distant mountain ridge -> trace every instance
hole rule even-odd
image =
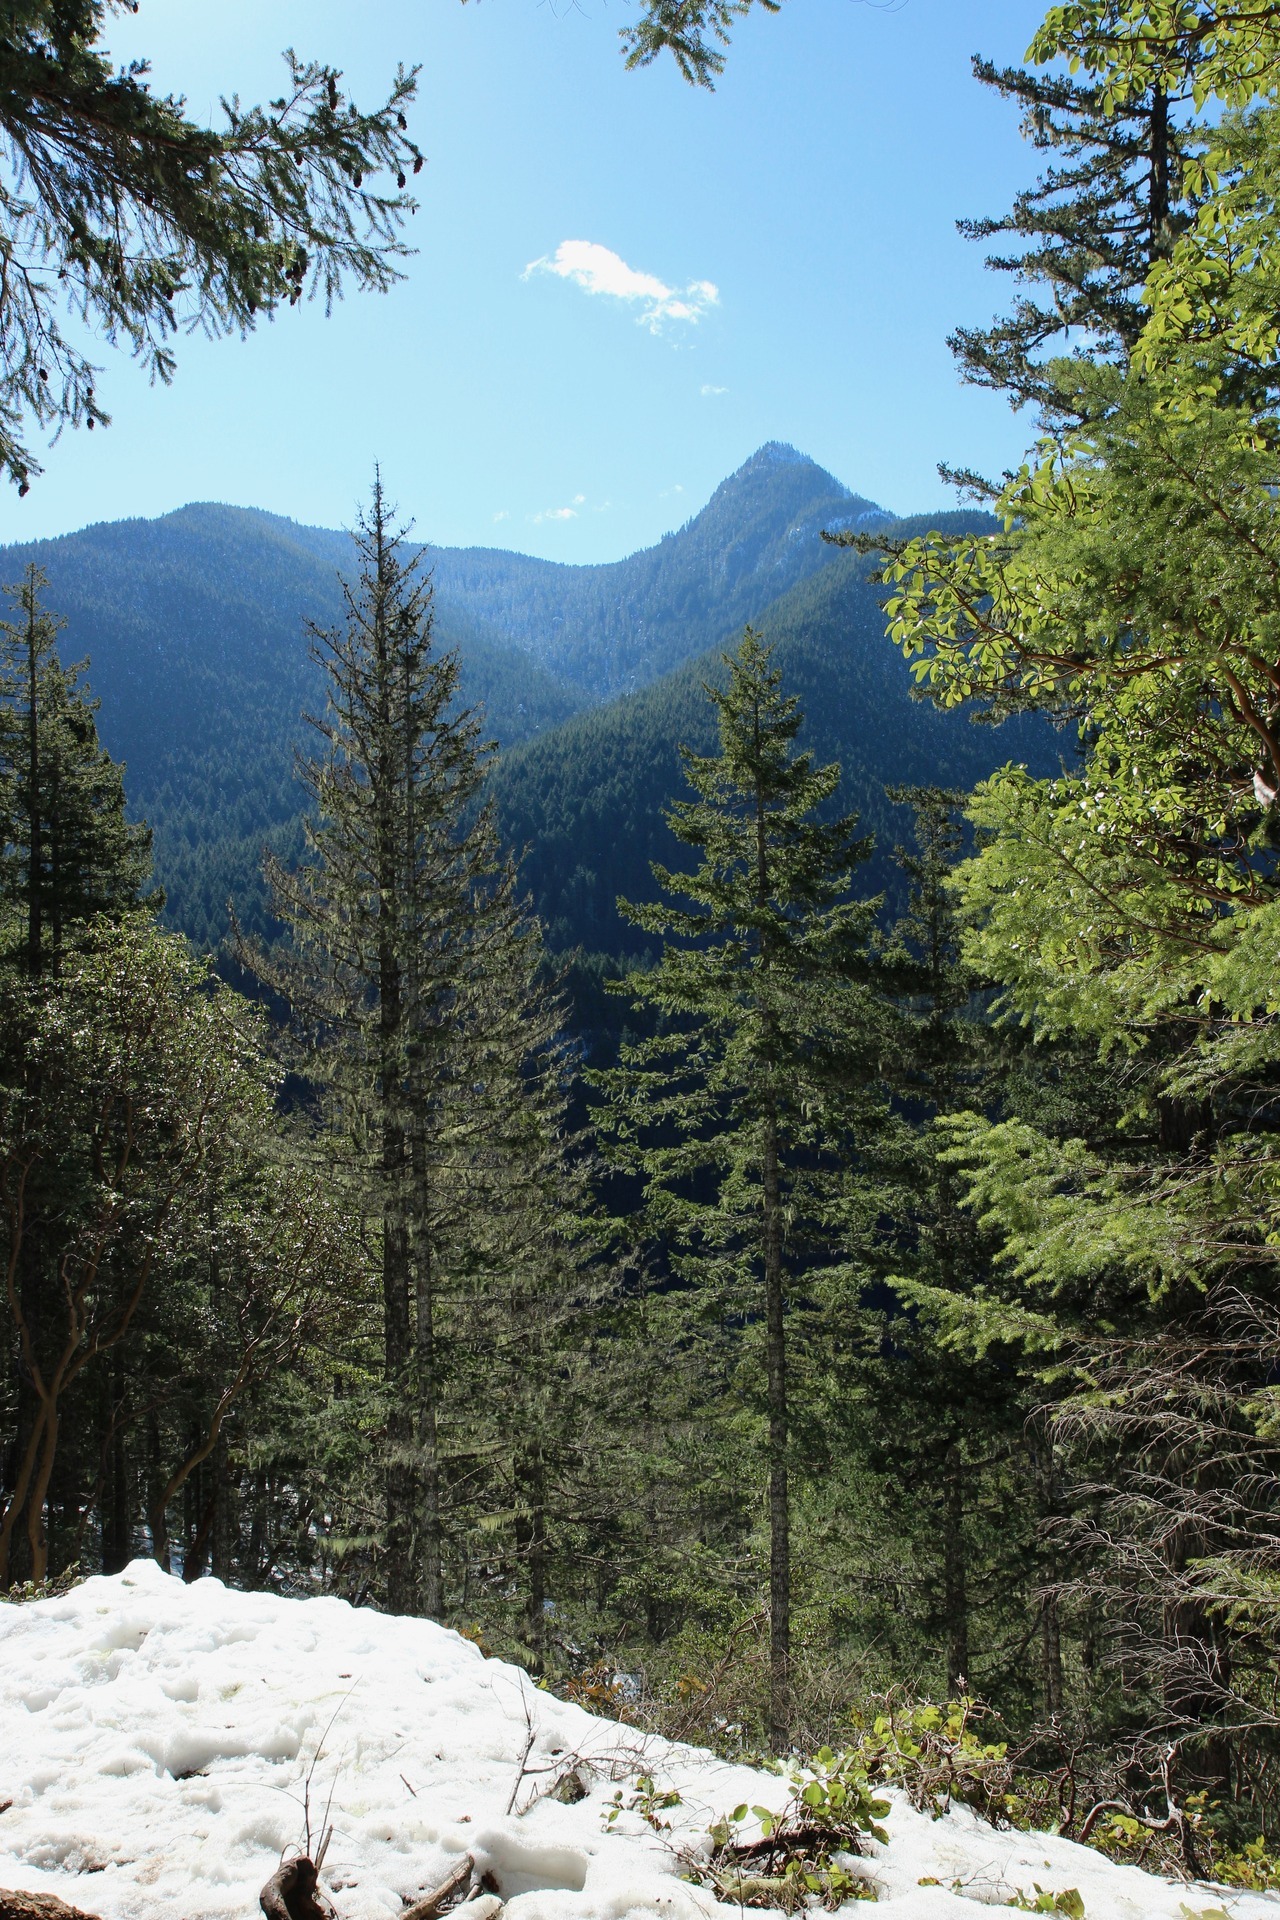
[[[539,663],[596,700],[646,684],[741,626],[753,613],[826,564],[831,552],[821,543],[822,530],[886,525],[894,518],[887,510],[853,492],[793,447],[770,441],[718,487],[705,507],[654,546],[603,566],[570,566],[488,549],[436,549],[432,558],[440,605],[464,609],[528,650]]]
[[[709,754],[716,749],[717,721],[705,687],[725,684],[724,652],[717,647],[636,692],[583,710],[502,756],[490,782],[505,840],[524,852],[524,874],[554,949],[654,957],[654,939],[618,914],[618,895],[638,902],[655,897],[651,862],[683,871],[691,858],[665,824],[671,801],[689,797],[679,749]],[[1020,717],[993,729],[915,697],[907,667],[886,637],[870,558],[841,549],[824,568],[758,612],[753,622],[772,646],[785,691],[798,699],[805,718],[798,744],[822,762],[839,761],[843,775],[837,802],[875,836],[872,856],[857,878],[861,893],[886,893],[891,916],[905,909],[904,879],[893,858],[894,847],[911,839],[911,811],[890,801],[887,786],[938,786],[964,792],[1008,760],[1025,762],[1038,775],[1055,770],[1061,748],[1039,717]]]
[[[647,684],[738,627],[760,606],[774,600],[828,561],[822,531],[887,525],[895,516],[849,489],[794,447],[769,441],[718,487],[706,505],[658,543],[615,562],[571,565],[497,548],[428,547],[439,611],[517,647],[589,701]],[[231,513],[260,521],[266,535],[336,570],[351,565],[350,537],[342,531],[304,526],[261,511],[195,503],[155,522],[118,523],[119,527],[157,530],[140,538],[153,549],[166,529],[199,545],[206,536],[206,522]],[[108,537],[113,529],[103,526],[67,538]]]
[[[992,738],[977,744],[961,718],[942,719],[937,749],[907,752],[908,738],[933,741],[905,716],[906,674],[887,646],[869,565],[822,542],[823,529],[975,525],[973,514],[900,522],[792,448],[769,442],[719,487],[705,507],[653,547],[604,566],[573,566],[491,549],[431,549],[440,644],[459,649],[464,700],[484,707],[488,726],[512,761],[494,787],[513,842],[542,837],[530,854],[528,877],[559,941],[617,945],[612,857],[632,875],[640,848],[651,848],[678,777],[678,741],[704,739],[709,721],[700,681],[747,621],[788,633],[803,612],[803,691],[822,705],[823,746],[857,766],[857,804],[868,809],[878,786],[945,762],[948,778],[975,778],[1007,756]],[[259,862],[264,842],[292,858],[300,849],[301,792],[292,774],[295,751],[306,735],[301,715],[324,703],[324,680],[308,656],[307,622],[330,627],[342,618],[338,570],[353,570],[351,536],[251,509],[195,503],[158,519],[98,524],[59,539],[0,549],[0,580],[15,580],[29,561],[47,571],[49,608],[66,619],[65,656],[89,655],[104,744],[125,763],[130,806],[154,826],[157,876],[169,895],[168,918],[200,945],[219,946],[231,895],[251,920],[263,909]],[[844,584],[808,609],[806,595],[827,580]],[[564,800],[549,808],[536,791],[540,780]],[[875,638],[871,652],[849,645],[854,633]]]

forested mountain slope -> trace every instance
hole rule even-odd
[[[47,604],[68,623],[61,647],[64,659],[91,657],[90,683],[101,701],[100,732],[111,753],[126,762],[129,803],[154,827],[157,874],[170,896],[171,920],[201,945],[217,946],[225,934],[227,897],[254,898],[263,840],[290,845],[302,796],[293,776],[293,752],[304,731],[301,714],[324,700],[323,679],[309,659],[306,622],[330,625],[342,618],[338,568],[352,565],[348,535],[302,528],[272,515],[220,506],[198,504],[156,520],[99,524],[63,538],[0,551],[0,580],[12,583],[32,560],[49,576]],[[464,698],[483,705],[493,734],[506,746],[573,713],[584,697],[457,607],[442,606],[436,625],[441,641],[462,653]]]
[[[903,527],[792,449],[770,444],[750,459],[685,527],[650,549],[608,566],[565,567],[510,552],[432,550],[440,641],[462,653],[464,699],[481,704],[509,762],[496,777],[503,822],[514,845],[529,845],[527,877],[555,944],[619,952],[629,943],[613,906],[616,893],[647,891],[649,858],[670,852],[660,812],[680,789],[678,743],[710,744],[712,715],[701,689],[721,646],[750,618],[783,643],[787,677],[811,714],[819,752],[846,761],[850,795],[870,825],[892,840],[882,790],[885,781],[943,779],[965,785],[1020,748],[911,702],[905,669],[887,645],[868,563],[823,544],[821,529],[851,524]],[[262,904],[258,865],[265,840],[289,854],[300,846],[294,752],[305,731],[301,716],[323,699],[321,679],[308,657],[307,621],[330,625],[342,617],[338,570],[352,568],[350,536],[250,510],[200,504],[155,520],[97,525],[60,539],[0,551],[0,579],[14,581],[31,560],[49,575],[48,606],[67,621],[63,658],[89,656],[105,745],[126,763],[130,806],[154,826],[157,876],[169,895],[168,919],[203,947],[222,943],[229,896],[253,920]],[[621,683],[638,689],[583,713]]]
[[[678,747],[713,751],[717,724],[704,684],[721,680],[720,652],[714,649],[643,690],[577,715],[505,755],[492,778],[504,835],[524,851],[524,871],[554,947],[641,954],[648,940],[616,913],[615,897],[653,898],[652,860],[678,867],[682,850],[664,824],[663,809],[686,792]],[[876,851],[863,873],[867,892],[897,887],[892,847],[909,836],[909,815],[886,800],[886,784],[936,784],[966,789],[1007,760],[1020,760],[1047,772],[1067,746],[1041,721],[1016,721],[991,729],[913,698],[907,667],[887,640],[870,560],[840,549],[821,572],[755,615],[752,622],[776,647],[786,689],[797,695],[808,718],[802,740],[822,760],[840,760],[844,771],[842,800],[876,837]]]
[[[892,517],[791,447],[771,441],[724,481],[701,512],[656,545],[610,565],[564,566],[502,551],[443,549],[435,555],[435,578],[441,602],[488,621],[556,672],[599,699],[650,682],[730,635],[744,620],[828,563],[829,551],[820,540],[823,529],[874,528]]]

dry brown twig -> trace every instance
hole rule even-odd
[[[521,1687],[521,1700],[526,1730],[526,1736],[516,1777],[504,1812],[508,1816],[512,1814],[521,1786],[526,1776],[528,1760],[535,1742],[537,1729],[534,1721],[526,1691]]]
[[[469,1882],[474,1871],[474,1858],[468,1853],[462,1856],[442,1882],[421,1900],[415,1903],[401,1916],[401,1920],[438,1920],[454,1894],[460,1892]]]

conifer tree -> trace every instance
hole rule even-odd
[[[1011,250],[988,257],[987,266],[1011,276],[1024,289],[1010,314],[985,329],[958,328],[949,341],[967,380],[1007,393],[1016,407],[1030,402],[1053,415],[1067,400],[1046,363],[1046,350],[1068,346],[1089,357],[1128,357],[1147,319],[1141,296],[1153,262],[1166,257],[1195,212],[1186,166],[1204,147],[1188,108],[1196,64],[1194,44],[1187,44],[1182,86],[1165,75],[1125,98],[1112,96],[1102,82],[997,65],[979,57],[973,63],[977,79],[1020,107],[1024,137],[1055,161],[1034,185],[1020,192],[1008,214],[958,222],[964,237],[980,241],[1008,238]]]
[[[621,907],[635,923],[666,942],[656,968],[629,976],[622,989],[662,1018],[657,1036],[625,1047],[619,1068],[598,1077],[607,1102],[600,1118],[613,1164],[643,1181],[645,1227],[668,1244],[686,1297],[675,1296],[676,1309],[718,1325],[729,1312],[763,1324],[769,1554],[770,1738],[781,1749],[790,1740],[792,1365],[794,1327],[822,1279],[828,1285],[842,1264],[834,1243],[832,1191],[839,1178],[834,1154],[856,1152],[859,1129],[878,1126],[882,1111],[875,1090],[879,1007],[869,981],[868,942],[873,904],[848,898],[852,874],[870,849],[851,816],[827,817],[840,777],[838,765],[819,768],[794,746],[803,718],[760,636],[748,628],[728,664],[728,687],[708,690],[719,716],[720,752],[707,758],[684,751],[686,775],[696,797],[676,805],[667,818],[677,838],[700,856],[693,875],[653,868],[668,897],[660,904]]]
[[[223,99],[224,125],[210,128],[191,118],[181,97],[154,95],[143,60],[118,68],[101,42],[111,13],[137,6],[128,0],[4,0],[0,7],[0,149],[8,183],[0,204],[0,253],[7,262],[0,306],[0,465],[24,494],[39,467],[25,438],[29,422],[43,429],[108,423],[83,346],[84,325],[140,360],[152,378],[172,379],[178,330],[247,334],[267,315],[319,291],[330,305],[347,283],[378,291],[394,283],[405,247],[397,232],[415,204],[404,189],[424,158],[407,131],[406,109],[415,97],[415,75],[400,68],[383,104],[363,113],[341,88],[338,69],[287,53],[285,91],[263,108]]]
[[[1147,7],[1138,0],[1084,0],[1051,10],[1032,55],[1082,65],[1107,102],[1129,103],[1185,84],[1191,39],[1207,149],[1193,186],[1204,202],[1145,275],[1141,334],[1108,366],[1061,357],[1048,369],[1075,430],[1045,443],[1001,492],[1002,539],[922,542],[886,567],[891,629],[940,704],[1039,705],[1079,725],[1080,759],[1050,782],[1010,767],[980,788],[970,807],[982,837],[958,884],[967,959],[1002,986],[1004,1007],[1042,1040],[1093,1047],[1118,1092],[1104,1126],[1030,1110],[955,1115],[950,1129],[973,1209],[995,1234],[1015,1299],[984,1302],[985,1321],[1075,1355],[1080,1375],[1056,1422],[1075,1475],[1103,1510],[1077,1561],[1133,1687],[1142,1687],[1153,1778],[1174,1750],[1185,1779],[1234,1789],[1272,1766],[1270,1725],[1261,1734],[1249,1700],[1256,1649],[1274,1659],[1274,1613],[1248,1599],[1275,1587],[1270,1426],[1257,1418],[1277,1318],[1274,1208],[1277,1060],[1274,965],[1280,724],[1271,582],[1275,574],[1276,284],[1280,119],[1262,78],[1274,72],[1278,24],[1272,9]]]
[[[921,1627],[952,1699],[966,1688],[1024,1710],[1033,1691],[999,1649],[1011,1640],[1023,1646],[1040,1627],[1043,1708],[1047,1717],[1062,1709],[1062,1673],[1056,1613],[1051,1601],[1034,1610],[1025,1598],[1038,1573],[1035,1537],[1048,1474],[1042,1435],[1031,1420],[1037,1385],[1007,1341],[977,1342],[958,1355],[947,1333],[958,1300],[971,1304],[990,1291],[996,1242],[964,1207],[965,1186],[947,1157],[946,1116],[1000,1104],[1007,1070],[980,996],[980,980],[962,958],[962,933],[951,885],[965,846],[962,794],[934,788],[892,788],[889,799],[914,809],[914,846],[894,850],[909,885],[906,911],[884,937],[881,965],[900,1012],[883,1068],[901,1120],[879,1186],[861,1200],[854,1237],[873,1282],[859,1306],[872,1334],[849,1342],[851,1366],[837,1366],[833,1424],[853,1414],[856,1452],[869,1461],[910,1532],[908,1560],[923,1598]],[[993,1506],[1002,1512],[998,1529],[983,1520]],[[868,1429],[862,1407],[867,1401],[877,1411]],[[870,1394],[847,1391],[861,1379]]]
[[[503,996],[511,987],[512,946],[524,937],[513,871],[498,855],[489,810],[477,805],[487,751],[475,713],[457,710],[459,659],[434,649],[431,583],[419,556],[407,552],[377,478],[370,508],[358,524],[359,580],[345,585],[346,621],[342,631],[313,631],[314,655],[329,677],[329,710],[311,721],[322,750],[299,769],[316,811],[306,831],[311,858],[293,872],[269,856],[265,868],[278,913],[292,935],[292,949],[266,952],[240,941],[245,960],[288,1002],[303,1050],[298,1063],[321,1093],[339,1168],[369,1213],[383,1305],[385,1416],[383,1549],[388,1602],[395,1610],[441,1615],[445,1606],[440,1412],[445,1370],[439,1317],[445,1280],[482,1242],[494,1177],[485,1168],[521,1048],[538,1041],[502,1015]]]
[[[94,715],[96,706],[82,686],[83,666],[63,667],[56,648],[59,623],[40,604],[46,578],[32,565],[21,582],[7,589],[15,617],[0,622],[0,968],[16,967],[32,986],[31,1017],[38,1018],[40,981],[59,968],[70,945],[99,939],[103,928],[145,910],[151,839],[146,828],[127,821],[121,768],[98,745]],[[56,1331],[59,1307],[53,1269],[70,1190],[78,1179],[73,1142],[68,1138],[55,1153],[38,1155],[24,1181],[24,1233],[9,1246],[13,1302],[38,1365]],[[5,1027],[0,1056],[0,1081],[8,1098],[21,1104],[40,1102],[42,1069],[26,1021],[14,1019]],[[15,1351],[13,1474],[41,1428],[44,1413],[32,1366]],[[45,1550],[39,1514],[17,1544],[18,1568],[38,1565]]]
[[[910,1223],[904,1253],[917,1281],[927,1274],[935,1283],[954,1291],[981,1278],[982,1264],[974,1222],[959,1207],[953,1171],[939,1155],[937,1136],[929,1131],[929,1122],[984,1097],[981,1025],[970,1017],[973,978],[961,964],[955,915],[945,887],[964,838],[955,813],[963,797],[938,790],[891,790],[890,797],[916,809],[916,850],[898,849],[898,862],[910,881],[907,911],[894,928],[887,957],[906,1010],[889,1075],[899,1097],[911,1104],[916,1122],[903,1157],[910,1191],[905,1219]],[[974,1678],[970,1642],[972,1458],[989,1435],[992,1385],[991,1368],[975,1383],[971,1367],[963,1380],[922,1329],[895,1329],[912,1352],[915,1420],[902,1417],[912,1396],[901,1392],[895,1398],[894,1432],[885,1439],[890,1450],[904,1441],[916,1456],[915,1475],[937,1497],[935,1538],[941,1543],[940,1623],[945,1641],[948,1695],[954,1698]],[[919,1471],[923,1458],[932,1461],[923,1477]]]
[[[593,1259],[589,1144],[573,1128],[569,1107],[576,1074],[535,922],[523,921],[493,948],[480,985],[483,1004],[474,1082],[478,1124],[456,1168],[467,1233],[454,1235],[449,1308],[451,1363],[444,1465],[470,1616],[514,1639],[520,1658],[540,1670],[549,1665],[548,1608],[560,1608],[582,1588],[582,1543],[589,1514],[609,1499],[597,1479],[601,1396],[611,1357],[603,1356],[598,1319],[608,1296],[608,1272]]]
[[[57,654],[58,622],[42,608],[43,576],[33,567],[11,592],[18,617],[0,624],[0,1244],[12,1372],[0,1384],[0,1585],[59,1572],[81,1557],[115,1570],[129,1558],[145,1514],[155,1552],[163,1557],[170,1504],[201,1500],[185,1531],[193,1570],[222,1557],[211,1536],[222,1502],[226,1440],[264,1375],[293,1357],[304,1334],[325,1316],[347,1225],[280,1155],[271,1122],[275,1082],[263,1069],[259,1018],[175,937],[158,930],[148,882],[149,832],[127,818],[122,770],[100,747],[82,666],[64,667]]]
[[[8,589],[17,618],[0,621],[0,802],[4,823],[4,904],[19,923],[7,937],[21,944],[27,970],[33,977],[58,960],[72,930],[99,915],[119,916],[140,906],[150,869],[150,833],[127,820],[121,768],[99,747],[94,718],[96,707],[81,685],[85,664],[64,668],[57,653],[58,622],[40,605],[46,578],[32,565],[21,583]]]

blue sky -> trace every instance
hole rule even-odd
[[[245,343],[187,341],[173,387],[152,390],[127,362],[105,353],[100,391],[115,419],[109,433],[64,435],[26,500],[0,495],[0,540],[46,536],[96,520],[162,513],[193,498],[260,506],[314,524],[346,523],[378,459],[394,496],[430,542],[501,545],[574,562],[618,558],[682,523],[763,440],[788,440],[863,493],[901,512],[955,504],[934,471],[939,460],[995,472],[1017,460],[1031,429],[996,396],[960,386],[944,338],[953,327],[997,312],[1010,292],[954,230],[956,217],[1000,211],[1036,168],[1011,111],[970,78],[972,52],[1019,60],[1043,9],[1022,0],[786,0],[781,13],[743,22],[714,95],[687,87],[670,64],[628,74],[617,50],[624,0],[143,0],[137,15],[112,22],[112,50],[151,57],[157,85],[186,93],[193,112],[215,115],[220,92],[258,99],[277,90],[284,45],[342,67],[357,98],[371,99],[398,59],[423,66],[413,130],[427,156],[405,282],[388,296],[350,297],[327,321],[318,305],[292,310]]]

